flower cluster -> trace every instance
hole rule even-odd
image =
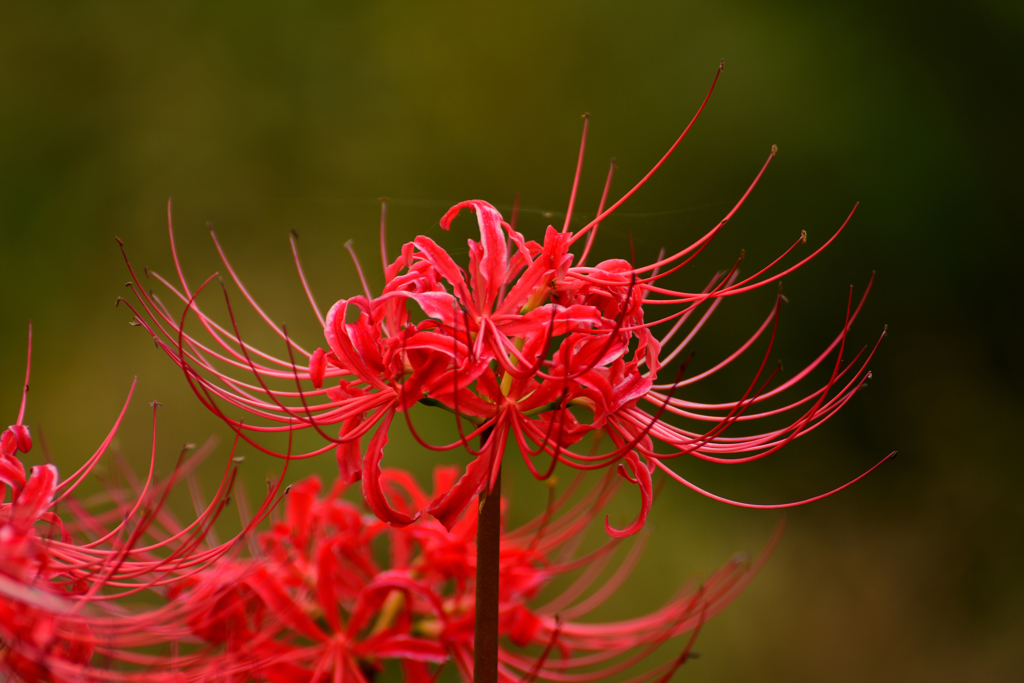
[[[63,480],[53,464],[23,465],[33,444],[25,419],[28,372],[16,423],[0,434],[0,672],[21,681],[318,682],[351,680],[368,683],[391,661],[412,683],[433,681],[448,664],[473,681],[594,681],[641,669],[633,681],[666,681],[689,657],[698,630],[750,581],[779,537],[754,562],[735,558],[700,584],[683,586],[661,609],[623,621],[584,621],[625,583],[648,537],[640,535],[620,554],[623,538],[640,533],[652,506],[656,471],[703,495],[734,505],[770,509],[805,504],[851,485],[795,502],[761,505],[729,500],[698,487],[670,464],[685,456],[726,465],[765,458],[830,419],[863,386],[878,342],[850,355],[846,338],[871,285],[855,305],[851,288],[844,322],[822,353],[786,381],[769,364],[778,322],[782,289],[747,341],[709,368],[688,376],[688,347],[725,299],[777,283],[831,245],[850,218],[819,249],[786,266],[788,255],[806,242],[806,232],[769,265],[741,278],[738,261],[693,292],[673,285],[673,275],[689,264],[739,211],[776,155],[775,147],[748,188],[721,220],[690,245],[641,266],[634,257],[587,263],[600,225],[668,159],[703,111],[711,90],[688,126],[652,170],[610,206],[611,165],[595,218],[576,228],[573,218],[587,134],[586,120],[565,223],[531,240],[486,200],[456,203],[439,220],[445,232],[466,209],[475,215],[480,240],[468,239],[468,260],[461,265],[435,241],[421,234],[388,259],[384,203],[379,237],[384,286],[374,295],[352,248],[348,247],[364,293],[339,300],[323,315],[301,267],[295,235],[291,243],[295,264],[323,338],[301,347],[254,301],[214,236],[225,270],[252,308],[282,340],[286,354],[273,355],[244,341],[226,290],[228,321],[210,315],[198,299],[217,274],[193,288],[179,262],[168,203],[168,223],[177,282],[147,271],[182,304],[176,312],[143,284],[130,262],[133,324],[144,328],[181,370],[200,402],[229,425],[235,437],[213,497],[204,502],[196,470],[215,447],[186,447],[166,480],[156,477],[156,407],[153,403],[153,443],[147,476],[138,479],[124,462],[100,494],[82,500],[74,495],[103,459],[127,410],[127,401],[108,436],[78,470]],[[513,443],[535,478],[548,481],[549,503],[540,518],[508,530],[507,500],[500,496],[502,462]],[[429,494],[407,472],[383,466],[384,450],[396,419],[405,421],[420,445],[433,452],[468,451],[468,466],[437,465]],[[689,390],[760,345],[765,347],[749,382],[734,401],[700,403]],[[242,444],[284,460],[281,473],[255,509],[235,484]],[[601,545],[581,552],[588,529],[625,480],[640,491],[636,521],[617,529],[605,518]],[[458,438],[447,444],[429,444],[414,427],[417,404],[453,413]],[[334,452],[339,473],[328,486],[315,476],[287,486],[290,462]],[[183,523],[167,500],[178,483],[186,482],[196,515]],[[667,640],[690,633],[679,655],[655,666],[645,659]],[[233,500],[239,519],[222,543],[214,528]],[[294,452],[295,432],[313,429],[323,440],[308,452]],[[574,482],[557,496],[552,475],[559,465],[579,470]],[[589,470],[606,470],[599,486],[580,486]],[[828,377],[817,387],[797,389],[812,373]],[[275,451],[273,437],[288,437],[288,448]]]
[[[193,473],[214,448],[211,442],[179,461],[171,478],[157,482],[151,469],[144,481],[135,478],[125,463],[117,463],[128,484],[112,485],[83,503],[74,496],[75,489],[98,466],[120,424],[124,408],[101,447],[70,477],[61,481],[54,465],[36,465],[26,478],[22,459],[33,448],[22,410],[18,422],[0,436],[5,494],[0,501],[0,669],[23,681],[282,681],[372,680],[385,661],[397,661],[408,681],[431,681],[448,662],[472,679],[477,509],[464,510],[449,530],[429,517],[399,528],[384,523],[341,496],[348,485],[339,477],[325,493],[317,476],[283,488],[283,473],[255,512],[236,494],[242,530],[225,542],[216,542],[212,524],[227,506],[240,458],[232,450],[214,500],[203,506]],[[699,585],[682,589],[665,606],[645,616],[617,622],[589,623],[579,619],[603,603],[626,579],[644,546],[635,542],[618,569],[603,573],[620,545],[615,539],[575,557],[594,516],[612,498],[618,483],[606,476],[601,485],[579,495],[581,478],[552,500],[541,517],[501,534],[499,632],[509,642],[500,648],[501,680],[598,680],[635,666],[668,639],[697,630],[743,589],[766,558],[771,546],[754,563],[737,557]],[[407,472],[386,468],[381,474],[382,487],[403,512],[421,508],[430,498]],[[186,479],[196,498],[197,517],[185,525],[164,505],[172,485]],[[644,672],[642,680],[663,679],[687,660],[692,638],[681,655]],[[458,477],[454,467],[435,468],[433,497],[448,491]],[[556,577],[580,574],[567,589],[537,607],[538,599]],[[60,505],[70,514],[66,524],[56,512]]]
[[[407,681],[433,681],[438,666],[450,661],[466,678],[472,678],[476,516],[471,508],[448,530],[428,517],[401,528],[387,525],[340,496],[346,486],[339,480],[324,494],[320,480],[314,476],[290,487],[284,518],[259,535],[257,556],[226,561],[193,579],[181,597],[200,606],[189,620],[193,633],[224,648],[222,671],[238,672],[239,680],[304,681],[371,678],[384,660],[399,660]],[[576,559],[570,556],[593,517],[614,490],[606,482],[570,507],[571,489],[554,501],[542,517],[501,535],[499,633],[509,641],[500,650],[502,680],[593,680],[599,680],[635,665],[668,638],[695,630],[742,590],[760,564],[734,559],[698,587],[680,592],[662,608],[640,618],[620,622],[584,623],[578,619],[601,604],[625,579],[643,544],[636,545],[621,567],[602,586],[590,587],[617,547],[614,540]],[[406,472],[386,469],[382,474],[383,487],[405,508],[423,505],[429,498]],[[538,608],[531,605],[554,577],[590,566],[573,586]],[[457,473],[451,467],[437,467],[434,476],[434,495],[451,486]],[[655,679],[680,662],[671,662],[646,672],[645,678]],[[386,538],[387,550],[384,561],[375,560],[374,542]]]
[[[853,213],[823,245],[794,264],[782,265],[787,256],[806,241],[805,231],[783,254],[753,274],[740,278],[738,261],[697,292],[671,288],[665,279],[691,262],[738,212],[776,155],[775,147],[745,193],[715,226],[690,245],[642,267],[621,258],[586,264],[598,227],[665,162],[699,116],[705,104],[654,169],[606,209],[612,174],[610,170],[596,217],[574,232],[570,230],[580,171],[579,166],[562,230],[548,225],[541,242],[529,240],[482,199],[462,202],[447,210],[439,224],[445,231],[465,208],[475,213],[481,239],[469,241],[468,263],[460,265],[430,237],[419,235],[388,261],[382,213],[381,240],[384,287],[373,296],[357,262],[365,294],[339,300],[323,316],[307,284],[293,236],[292,251],[312,309],[324,331],[325,347],[309,351],[293,342],[251,296],[214,237],[226,271],[255,310],[285,342],[288,357],[278,357],[245,343],[232,312],[230,323],[218,323],[196,300],[208,283],[191,288],[178,259],[168,203],[168,222],[178,283],[154,275],[185,307],[175,314],[132,273],[136,319],[183,370],[199,399],[253,446],[280,457],[309,457],[334,449],[343,481],[360,481],[366,502],[379,518],[393,525],[411,524],[425,510],[450,528],[475,495],[492,490],[508,444],[514,440],[533,476],[546,479],[558,464],[586,470],[611,466],[640,489],[641,505],[636,521],[622,530],[605,525],[611,536],[627,536],[641,530],[653,501],[652,474],[658,470],[696,492],[732,504],[771,509],[799,505],[841,490],[861,477],[822,495],[778,505],[755,505],[728,500],[700,488],[667,464],[685,455],[725,465],[764,459],[828,419],[864,385],[877,343],[847,358],[847,335],[868,291],[855,307],[851,292],[844,323],[822,353],[793,376],[772,386],[781,368],[769,364],[783,296],[780,291],[765,318],[746,342],[712,367],[688,377],[683,353],[724,299],[774,284],[812,259],[836,239]],[[393,419],[402,414],[423,446],[436,452],[465,448],[473,458],[456,484],[420,509],[403,512],[390,505],[381,483],[381,464]],[[752,349],[761,338],[768,338],[763,355],[745,390],[733,401],[708,404],[683,395],[692,384],[708,379]],[[447,445],[429,444],[417,435],[409,409],[418,402],[454,412],[460,439]],[[326,444],[300,455],[272,451],[259,436],[315,428]],[[821,366],[828,380],[770,408],[764,403],[789,392]],[[606,437],[609,448],[579,447],[587,435]],[[757,431],[749,428],[764,419],[774,424],[787,415],[787,423]],[[208,338],[185,326],[192,315]],[[582,165],[586,136],[586,122],[579,156]],[[233,417],[229,405],[250,415]]]

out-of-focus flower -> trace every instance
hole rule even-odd
[[[460,265],[432,239],[422,235],[403,246],[395,260],[388,261],[382,213],[381,255],[385,273],[383,291],[372,294],[353,255],[366,292],[339,301],[323,316],[308,286],[292,239],[294,259],[315,315],[323,327],[327,346],[310,351],[294,343],[255,302],[214,238],[227,272],[253,308],[285,342],[288,356],[280,358],[245,344],[232,312],[229,323],[218,323],[196,300],[206,285],[190,287],[179,262],[167,211],[178,284],[154,274],[184,305],[184,313],[173,313],[132,274],[136,320],[179,365],[202,402],[255,447],[282,457],[262,442],[259,435],[314,428],[327,443],[297,458],[335,450],[342,479],[361,480],[365,500],[378,517],[394,525],[410,524],[425,509],[450,529],[474,495],[490,490],[498,476],[508,442],[514,440],[532,473],[542,480],[559,464],[584,470],[613,466],[641,491],[641,507],[635,522],[622,529],[605,526],[614,537],[638,532],[652,504],[652,473],[658,469],[694,491],[731,504],[769,508],[799,505],[838,491],[780,505],[754,505],[728,500],[700,488],[667,464],[684,455],[732,465],[762,459],[826,421],[864,385],[875,348],[847,354],[847,334],[864,301],[849,301],[844,323],[824,352],[790,378],[772,386],[780,369],[769,364],[782,298],[781,292],[750,338],[720,362],[698,374],[686,377],[684,356],[692,340],[725,298],[768,286],[807,263],[835,240],[850,218],[823,245],[789,266],[782,261],[807,240],[805,231],[779,258],[741,279],[737,263],[696,292],[671,287],[665,279],[691,262],[738,212],[776,154],[775,147],[749,187],[719,222],[692,244],[643,266],[620,258],[587,265],[597,228],[662,165],[694,124],[708,97],[688,126],[656,166],[617,201],[606,207],[614,166],[609,172],[596,217],[575,231],[570,230],[586,139],[586,125],[565,221],[560,230],[549,225],[541,242],[527,239],[490,204],[478,199],[456,204],[440,220],[445,231],[464,208],[475,213],[481,240],[469,240],[469,262]],[[399,412],[411,423],[410,407],[419,402],[453,411],[461,437],[452,444],[423,446],[439,452],[464,447],[473,458],[456,484],[418,509],[400,510],[387,500],[381,481],[381,463],[391,424]],[[709,378],[751,350],[764,337],[766,349],[748,385],[733,402],[705,403],[686,396],[689,386]],[[819,367],[830,371],[824,384],[773,405],[765,403],[789,392]],[[606,435],[612,446],[603,452],[578,447],[585,436]],[[763,418],[774,425],[760,430],[749,428]],[[258,417],[234,417],[227,405]]]
[[[195,521],[182,527],[164,504],[174,483],[191,476],[192,470],[212,448],[207,444],[186,461],[180,460],[171,478],[159,482],[154,475],[156,456],[156,405],[154,409],[154,443],[148,475],[140,482],[123,462],[117,471],[129,484],[109,487],[81,502],[74,496],[79,486],[95,471],[117,432],[135,388],[134,381],[125,404],[106,438],[74,473],[62,481],[54,464],[38,464],[29,468],[27,478],[22,460],[33,446],[24,422],[29,374],[27,370],[21,406],[16,423],[0,434],[0,671],[12,680],[39,681],[211,680],[196,677],[211,664],[205,659],[168,653],[157,655],[147,651],[192,638],[184,605],[166,600],[167,591],[232,551],[281,498],[281,482],[268,493],[268,499],[237,536],[219,545],[207,537],[231,492],[236,464],[229,459],[220,487],[207,507],[197,506]]]
[[[442,664],[451,660],[466,680],[472,680],[477,508],[466,509],[449,531],[429,517],[402,527],[389,526],[340,497],[346,485],[339,480],[324,494],[316,476],[291,486],[283,518],[258,536],[256,556],[228,558],[183,582],[174,599],[190,609],[189,623],[194,635],[224,650],[218,653],[222,673],[238,680],[301,681],[370,680],[386,660],[399,660],[407,681],[431,681]],[[643,548],[643,537],[635,543],[617,570],[605,571],[619,544],[614,539],[580,557],[573,556],[594,516],[614,493],[615,483],[606,477],[603,485],[574,501],[575,485],[551,502],[543,516],[502,535],[500,562],[499,633],[505,638],[499,650],[501,680],[599,680],[636,666],[669,638],[696,630],[737,595],[755,574],[769,551],[753,562],[736,557],[701,584],[684,587],[663,607],[646,615],[618,622],[588,623],[580,619],[604,602],[624,582]],[[384,469],[381,484],[402,511],[416,509],[431,499],[405,471]],[[536,607],[540,594],[554,579],[571,571],[581,576],[565,590]],[[454,467],[435,468],[434,497],[452,485],[458,474]],[[655,680],[685,662],[685,655],[649,669],[636,680]]]

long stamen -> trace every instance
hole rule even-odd
[[[720,65],[708,92],[693,118],[670,148],[663,156],[641,180],[610,207],[601,213],[579,231],[574,234],[570,241],[572,244],[596,226],[605,218],[612,213],[636,192],[669,158],[688,133],[708,102],[724,65]]]
[[[345,242],[344,247],[348,252],[357,272],[362,287],[367,299],[372,299],[374,295],[372,295],[355,251],[353,245],[353,240],[350,239]]]
[[[381,255],[383,272],[385,273],[385,281],[388,268],[387,246],[386,235],[386,225],[387,205],[388,199],[382,196],[380,199],[381,208],[380,229],[380,251]]]
[[[322,327],[325,326],[325,320],[317,304],[304,272],[298,252],[298,233],[293,229],[288,237],[297,271],[304,290],[314,312]]]
[[[32,347],[32,324],[29,320],[28,331],[27,356],[26,365],[26,370],[21,402],[16,422],[17,426],[23,424],[27,401],[27,396],[29,389],[29,383],[31,371]]]
[[[584,122],[582,136],[577,164],[565,221],[563,226],[562,233],[567,233],[572,217],[576,197],[578,188],[585,150],[587,131],[589,120],[589,114],[585,112],[582,116]]]
[[[599,204],[597,215],[600,216],[604,213],[604,208],[610,188],[615,168],[616,160],[612,158],[604,187]],[[587,239],[584,250],[579,259],[578,267],[584,267],[588,256],[597,233],[600,223],[595,223]]]

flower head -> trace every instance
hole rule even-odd
[[[292,237],[294,259],[314,313],[323,327],[325,345],[310,352],[294,343],[252,299],[214,237],[226,270],[258,314],[270,324],[286,345],[287,357],[276,357],[245,343],[232,313],[230,323],[217,323],[196,301],[210,280],[194,290],[186,280],[172,244],[179,285],[156,276],[186,307],[175,315],[133,275],[136,320],[180,366],[200,399],[258,449],[284,457],[308,457],[333,449],[344,481],[361,480],[364,498],[379,518],[397,526],[413,523],[424,509],[450,528],[475,495],[493,488],[508,444],[514,440],[532,474],[543,480],[559,465],[585,470],[612,466],[641,491],[641,506],[635,522],[623,529],[605,527],[615,537],[638,532],[652,504],[652,475],[657,469],[694,491],[731,504],[770,508],[796,506],[838,491],[778,505],[756,505],[728,500],[698,487],[668,464],[685,455],[728,465],[762,459],[826,421],[864,385],[876,345],[845,360],[848,332],[863,303],[848,302],[846,316],[831,345],[789,380],[776,382],[780,369],[770,364],[782,293],[748,340],[711,369],[686,377],[688,345],[724,299],[771,285],[809,261],[835,240],[854,212],[823,245],[795,263],[783,265],[787,256],[806,242],[806,231],[772,263],[743,278],[738,263],[714,276],[700,292],[669,287],[664,278],[688,265],[738,212],[777,153],[775,148],[732,209],[695,242],[644,266],[620,258],[587,265],[597,228],[665,162],[702,112],[707,96],[692,121],[655,167],[618,200],[605,208],[614,169],[610,170],[597,215],[578,230],[570,231],[579,177],[578,167],[563,228],[548,226],[540,242],[525,238],[493,205],[481,200],[462,201],[447,211],[439,223],[445,231],[463,209],[474,212],[481,238],[469,241],[469,261],[461,264],[428,236],[417,236],[388,261],[382,211],[381,254],[385,270],[383,291],[372,294],[352,251],[365,293],[337,301],[324,317],[308,287]],[[454,485],[419,509],[399,510],[388,499],[381,481],[382,460],[391,425],[400,413],[424,447],[440,452],[465,447],[473,458]],[[687,397],[687,387],[710,377],[762,342],[766,347],[756,372],[735,400],[710,405]],[[409,410],[417,402],[454,412],[460,439],[444,445],[429,444],[418,436]],[[307,453],[276,453],[260,441],[261,434],[314,428],[327,443]],[[832,368],[824,385],[799,393],[779,407],[762,407],[768,399],[796,391],[796,386],[818,367]],[[752,430],[760,419],[790,416],[784,426]],[[606,436],[609,446],[580,447],[585,436]],[[235,418],[225,404],[256,416],[258,420]],[[195,317],[207,338],[185,325]],[[587,126],[585,121],[579,161],[582,165]]]

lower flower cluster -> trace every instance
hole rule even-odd
[[[338,478],[327,490],[316,476],[285,487],[283,474],[256,509],[232,493],[240,457],[228,458],[224,476],[210,502],[202,505],[195,469],[212,450],[211,443],[180,459],[171,478],[157,482],[152,467],[145,480],[134,478],[124,463],[116,463],[127,483],[106,486],[100,495],[78,500],[75,489],[95,470],[122,418],[81,469],[62,481],[55,465],[36,465],[25,472],[22,461],[33,446],[27,429],[20,422],[3,432],[0,477],[0,669],[13,681],[372,681],[391,661],[409,682],[433,681],[448,667],[473,680],[477,506],[464,510],[449,532],[438,520],[424,517],[405,527],[392,527],[343,495],[348,485]],[[499,614],[499,674],[506,681],[590,681],[637,670],[652,651],[673,637],[692,634],[739,593],[763,562],[735,558],[698,585],[685,586],[659,610],[624,621],[595,622],[583,619],[621,587],[642,551],[644,535],[625,552],[621,540],[605,537],[603,545],[581,553],[588,528],[618,489],[618,478],[609,476],[584,493],[576,480],[556,497],[553,485],[544,514],[517,528],[506,528],[508,501],[502,499]],[[381,484],[398,509],[416,510],[451,487],[460,475],[456,467],[437,466],[429,494],[404,470],[384,469]],[[166,503],[172,488],[188,485],[198,512],[190,523],[181,522]],[[690,655],[692,636],[672,658],[631,680],[666,680]],[[213,524],[230,504],[239,509],[242,531],[219,543]],[[551,583],[563,576],[573,577],[557,592]]]

